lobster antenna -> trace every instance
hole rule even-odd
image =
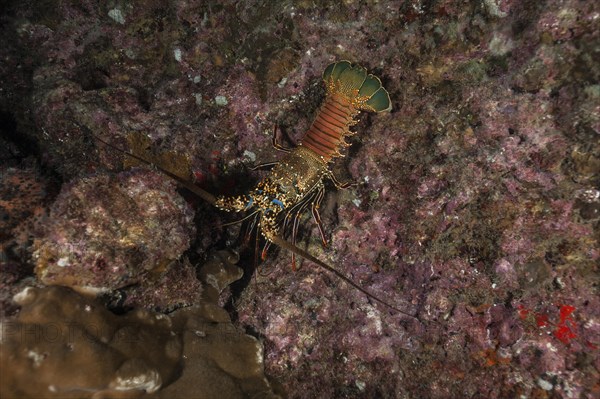
[[[142,163],[152,167],[176,181],[182,186],[206,201],[212,205],[214,205],[216,201],[216,197],[208,192],[175,174],[143,158],[128,151],[118,148],[95,135],[91,134],[94,138],[110,148],[122,153]]]
[[[420,321],[417,317],[407,312],[395,307],[366,290],[336,269],[320,260],[306,251],[298,247],[279,236],[274,235],[269,237],[269,240],[280,247],[288,250],[293,253],[314,263],[333,274],[370,298],[396,312]],[[206,201],[212,205],[216,204],[216,197],[208,192],[175,174],[164,169],[150,161],[143,158],[130,152],[117,147],[109,143],[92,133],[89,133],[96,139],[108,147],[126,155],[144,164],[154,168],[160,172],[176,181],[182,186]],[[248,219],[245,217],[238,222]],[[250,215],[254,215],[256,212]],[[235,222],[229,224],[235,224]]]
[[[235,225],[243,222],[251,218],[251,217],[255,217],[259,212],[260,211],[256,211],[240,219],[230,222],[224,223],[222,223],[218,226],[222,227],[225,227]]]
[[[337,276],[338,277],[370,298],[403,315],[419,320],[417,317],[395,307],[374,295],[363,288],[346,276],[331,266],[325,263],[304,250],[290,243],[279,236],[271,236],[269,238],[272,242],[281,247],[316,264]]]

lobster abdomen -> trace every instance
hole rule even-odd
[[[349,129],[350,126],[356,123],[354,117],[359,113],[352,105],[343,98],[336,98],[339,96],[330,96],[328,95],[321,107],[313,123],[302,140],[301,144],[314,152],[322,158],[325,163],[329,162],[332,158],[341,155],[339,149],[348,145],[345,141],[344,137],[353,133]]]
[[[366,69],[358,65],[353,66],[347,61],[340,61],[329,65],[322,75],[327,88],[327,95],[313,123],[300,144],[314,152],[327,164],[332,158],[341,156],[340,149],[349,145],[343,138],[354,133],[348,128],[358,122],[355,118],[361,110],[376,112],[383,112],[391,110],[391,103],[388,92],[382,87],[380,79],[367,73]]]

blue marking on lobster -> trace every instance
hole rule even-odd
[[[283,203],[279,200],[275,198],[275,199],[272,200],[272,203],[277,205],[283,210],[285,209]]]
[[[254,200],[249,194],[248,196],[249,200],[244,210],[247,210],[251,208],[254,202]]]

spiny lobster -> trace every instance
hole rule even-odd
[[[288,250],[292,253],[292,269],[296,268],[295,255],[300,256],[324,268],[374,300],[402,314],[413,316],[393,306],[372,294],[332,267],[295,245],[300,215],[309,206],[320,233],[323,244],[327,244],[319,213],[319,208],[325,192],[324,179],[329,178],[337,188],[348,188],[350,184],[341,183],[328,167],[332,159],[342,156],[340,150],[350,145],[345,141],[345,137],[356,134],[348,129],[359,121],[356,118],[361,110],[379,113],[391,110],[391,103],[389,95],[377,77],[367,73],[366,69],[346,61],[340,61],[328,65],[323,74],[323,80],[326,86],[326,97],[313,123],[299,145],[292,149],[286,149],[277,143],[276,132],[273,136],[273,146],[287,154],[279,161],[263,165],[273,166],[272,171],[257,184],[249,193],[231,197],[221,196],[217,197],[191,183],[168,171],[158,168],[161,172],[178,181],[181,185],[221,210],[236,212],[252,211],[243,219],[255,218],[253,222],[266,240],[262,253],[263,260],[271,243]],[[291,242],[285,241],[281,232],[292,222]],[[136,155],[126,152],[126,154],[146,164],[150,162]],[[98,138],[105,144],[109,144]]]

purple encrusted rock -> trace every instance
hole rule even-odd
[[[175,191],[175,184],[156,172],[141,169],[124,172],[116,176],[101,175],[85,178],[64,187],[51,209],[49,218],[43,222],[43,234],[35,240],[36,274],[46,284],[57,284],[95,291],[108,291],[142,282],[153,274],[159,274],[166,270],[189,246],[191,238],[195,231],[193,223],[193,212],[189,206]]]

